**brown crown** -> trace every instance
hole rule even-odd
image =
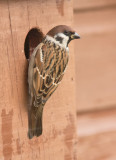
[[[57,34],[60,33],[64,33],[66,31],[71,32],[75,32],[71,27],[64,25],[59,25],[55,27],[50,30],[47,34],[48,35],[53,37]]]

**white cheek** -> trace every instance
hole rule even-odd
[[[40,61],[43,62],[43,58],[42,49],[40,51]]]
[[[55,36],[53,37],[56,38],[57,36],[62,38],[63,39],[62,44],[65,48],[66,47],[69,39],[70,38],[62,33],[59,33]]]
[[[65,35],[62,33],[58,33],[58,34],[54,36],[54,38],[48,35],[46,37],[47,40],[55,43],[56,44],[57,44],[63,48],[66,48],[67,46],[67,42],[68,44],[69,37]],[[63,38],[63,42],[61,43],[58,41],[56,41],[56,37],[59,36]]]
[[[57,36],[62,37],[64,39],[69,39],[67,35],[66,37],[66,35],[62,33],[58,33]]]

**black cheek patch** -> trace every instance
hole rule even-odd
[[[57,42],[58,40],[61,44],[63,42],[63,38],[58,36],[55,38]]]

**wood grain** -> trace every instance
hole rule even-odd
[[[116,46],[115,48],[116,40],[116,35],[115,37],[116,29],[116,23],[115,19],[116,11],[115,9],[109,9],[107,10],[103,10],[99,12],[97,11],[84,13],[76,14],[74,16],[75,27],[78,33],[80,34],[81,38],[79,41],[75,41],[76,69],[76,80],[77,82],[76,91],[77,108],[79,112],[94,110],[98,110],[100,109],[107,108],[116,107],[116,74],[115,70],[116,66]]]
[[[30,160],[34,159],[45,160],[65,160],[77,158],[76,152],[77,148],[76,141],[77,141],[75,119],[76,119],[75,110],[75,81],[74,60],[73,47],[71,44],[70,48],[72,53],[70,57],[69,65],[65,76],[62,83],[46,105],[44,111],[43,121],[44,131],[42,136],[38,138],[34,138],[31,140],[28,139],[27,134],[28,121],[27,115],[28,99],[27,94],[28,90],[27,85],[27,69],[28,63],[25,57],[24,52],[24,42],[27,34],[30,28],[38,26],[46,34],[47,31],[53,27],[60,24],[72,25],[72,18],[73,12],[72,5],[72,1],[67,0],[60,4],[62,11],[63,15],[61,14],[56,2],[47,0],[43,1],[37,0],[29,1],[11,0],[5,1],[0,1],[0,42],[1,40],[0,49],[0,91],[0,116],[1,114],[0,123],[0,159],[9,160],[9,159],[16,160]]]

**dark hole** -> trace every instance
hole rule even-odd
[[[41,44],[42,38],[43,40],[44,35],[40,29],[38,28],[32,28],[28,33],[25,40],[24,46],[24,50],[25,54],[27,60],[28,58],[29,60],[30,56],[35,48],[40,42]]]

